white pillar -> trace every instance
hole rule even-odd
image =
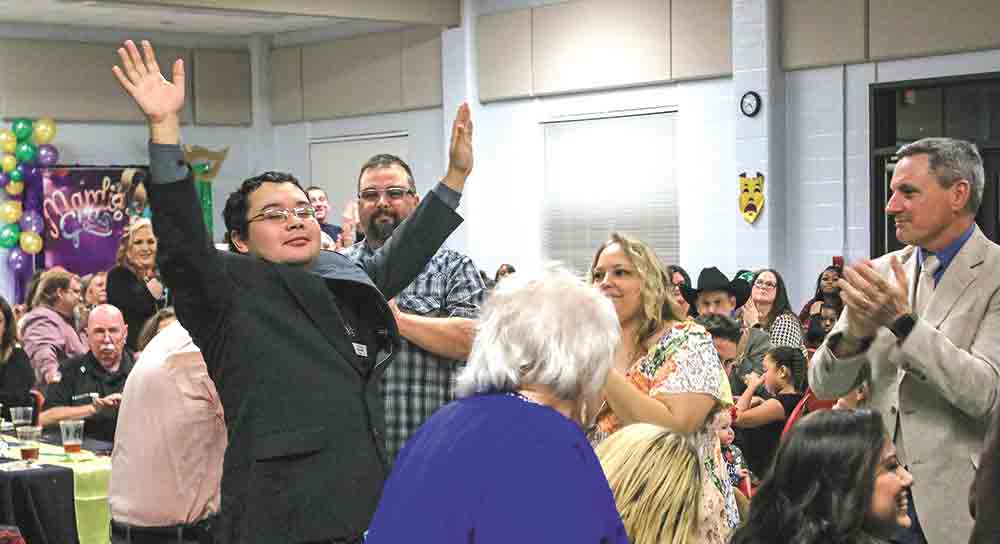
[[[750,243],[758,249],[759,260],[746,263],[747,267],[770,265],[780,269],[787,268],[786,238],[787,208],[784,156],[785,87],[784,74],[780,65],[780,0],[733,0],[733,6],[733,114],[738,117],[735,125],[734,153],[736,170],[732,174],[734,188],[739,173],[744,172],[751,176],[758,172],[764,174],[766,201],[763,212],[752,228]],[[761,95],[763,106],[755,117],[747,117],[739,111],[739,100],[749,90]]]

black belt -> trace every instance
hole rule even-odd
[[[214,542],[211,531],[211,524],[212,518],[207,518],[197,523],[157,527],[135,526],[111,520],[111,534],[133,539],[137,542],[143,543],[176,542],[178,539],[197,542],[201,544],[210,544]]]

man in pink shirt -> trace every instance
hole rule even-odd
[[[81,284],[75,275],[64,270],[53,270],[46,271],[41,277],[35,297],[35,307],[24,316],[21,331],[25,351],[29,357],[35,372],[35,386],[43,391],[49,384],[57,382],[62,378],[59,369],[61,361],[87,353],[88,349],[77,332],[74,321],[74,309],[81,299]]]
[[[211,542],[208,525],[220,508],[220,485],[227,438],[223,409],[213,381],[209,377],[202,354],[179,322],[172,321],[145,347],[126,384],[120,409],[113,453],[109,498],[112,521],[112,544]]]

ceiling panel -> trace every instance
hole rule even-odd
[[[143,5],[111,4],[82,0],[33,0],[26,2],[22,0],[0,0],[0,22],[51,24],[135,30],[150,30],[228,35],[272,34],[324,27],[347,21],[346,19],[211,10],[207,9],[190,9]]]

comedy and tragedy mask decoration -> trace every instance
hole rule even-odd
[[[765,203],[764,186],[764,175],[759,172],[757,172],[755,177],[750,177],[744,172],[739,175],[740,188],[739,203],[740,212],[747,223],[752,224],[756,221],[760,214]]]

